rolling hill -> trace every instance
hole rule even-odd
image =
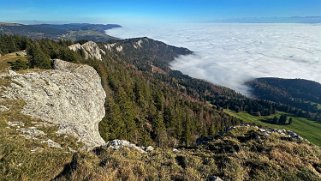
[[[104,24],[91,24],[83,23],[63,24],[59,25],[53,24],[26,25],[13,23],[0,23],[0,34],[13,35],[19,35],[28,37],[34,39],[41,39],[46,38],[56,40],[70,40],[74,41],[85,40],[90,40],[94,41],[101,42],[107,41],[115,38],[105,34],[105,30],[111,29],[120,27],[120,25],[112,24],[102,25]]]
[[[301,116],[305,114],[310,114],[307,116],[316,120],[321,121],[320,114],[321,116],[321,111],[320,107],[321,103],[321,84],[316,82],[302,79],[292,79],[270,78],[259,78],[252,81],[245,83],[251,87],[252,93],[256,98],[275,102],[297,108],[297,115]]]

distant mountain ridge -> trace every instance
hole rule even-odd
[[[212,22],[227,23],[313,23],[311,24],[317,23],[321,23],[321,16],[307,16],[303,17],[299,16],[295,16],[291,17],[260,17],[242,18],[235,18],[227,19],[215,20]]]
[[[82,23],[60,24],[43,24],[27,25],[12,23],[0,23],[0,34],[25,36],[34,39],[41,39],[46,38],[56,40],[69,40],[73,41],[88,40],[99,42],[107,41],[115,38],[105,34],[105,30],[122,27],[120,25],[114,24],[96,24]]]

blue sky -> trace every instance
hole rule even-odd
[[[27,0],[0,0],[0,21],[29,22],[41,22],[56,23],[79,22],[100,23],[157,22],[187,22],[208,21],[220,19],[259,17],[278,17],[301,16],[321,16],[321,0]]]

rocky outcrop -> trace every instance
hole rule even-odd
[[[273,134],[277,134],[280,135],[283,139],[288,138],[290,140],[299,141],[303,141],[308,142],[308,140],[306,140],[296,133],[294,131],[282,129],[264,128],[260,128],[257,126],[252,126],[248,124],[243,125],[233,126],[229,128],[229,131],[232,130],[244,127],[248,127],[246,128],[252,127],[258,130],[256,131],[260,133],[265,137],[269,137]]]
[[[112,140],[107,142],[106,144],[96,148],[93,151],[97,153],[103,150],[110,149],[114,150],[118,150],[122,148],[128,148],[134,150],[135,150],[141,153],[145,153],[154,151],[154,147],[150,146],[146,147],[142,146],[138,146],[126,140],[121,140],[115,139],[117,140]]]
[[[59,60],[54,60],[54,70],[50,70],[21,74],[10,71],[11,84],[4,92],[1,98],[9,99],[22,100],[26,103],[22,110],[22,114],[29,115],[34,118],[59,126],[58,134],[64,134],[73,135],[86,145],[86,147],[90,148],[104,144],[104,140],[100,136],[98,130],[98,124],[105,115],[104,102],[106,96],[101,84],[101,80],[98,74],[91,66],[75,64]]]
[[[142,153],[145,153],[144,149],[135,145],[136,144],[133,144],[126,140],[114,140],[107,142],[105,146],[103,147],[109,148],[113,148],[111,149],[117,150],[123,147],[126,147],[134,149]]]
[[[81,51],[83,52],[86,59],[91,58],[93,59],[102,60],[102,55],[107,53],[104,50],[100,49],[98,45],[94,42],[92,41],[88,41],[90,42],[87,42],[82,45],[78,43],[79,44],[76,44],[69,46],[69,49],[75,51]]]
[[[135,43],[134,44],[133,46],[135,49],[142,48],[143,40],[139,40]],[[148,41],[148,40],[147,39],[147,41]]]

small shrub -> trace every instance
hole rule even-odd
[[[29,63],[25,61],[23,61],[19,59],[13,62],[9,62],[10,65],[12,70],[16,70],[14,71],[19,70],[28,69],[29,67]]]

